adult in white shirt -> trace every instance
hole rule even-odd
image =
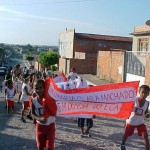
[[[68,80],[74,80],[78,78],[78,74],[76,73],[76,69],[74,68],[72,68],[70,74],[69,72]]]

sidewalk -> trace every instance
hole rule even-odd
[[[99,79],[96,75],[86,74],[79,74],[80,77],[86,79],[88,83],[88,84],[97,85],[110,84],[111,84],[111,82],[107,80],[103,79]]]

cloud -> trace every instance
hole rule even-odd
[[[43,16],[39,16],[31,14],[30,14],[23,12],[18,11],[10,9],[9,9],[5,7],[0,6],[0,11],[3,12],[4,12],[15,15],[15,16],[23,18],[27,18],[30,19],[28,18],[35,19],[36,19],[48,21],[54,21],[58,22],[71,23],[81,25],[88,25],[90,24],[82,21],[77,20],[73,20],[61,18],[47,17]]]

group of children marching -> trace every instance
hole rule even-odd
[[[25,115],[25,111],[28,111],[26,117],[32,120],[32,118],[35,124],[36,132],[36,139],[38,150],[43,150],[46,146],[48,150],[52,150],[54,149],[55,131],[55,118],[57,110],[56,102],[52,99],[48,99],[48,100],[44,98],[45,92],[44,93],[45,87],[45,83],[44,78],[42,79],[37,79],[35,73],[29,74],[23,74],[19,73],[15,76],[13,76],[13,80],[11,75],[7,75],[5,80],[3,81],[2,88],[5,95],[5,99],[7,111],[8,114],[13,113],[15,113],[15,103],[14,98],[17,93],[18,95],[18,103],[22,105],[21,116],[20,118],[23,123],[26,123]]]
[[[36,138],[37,146],[38,150],[43,150],[45,146],[48,150],[54,150],[55,132],[55,120],[57,109],[57,107],[54,99],[46,99],[45,96],[45,80],[43,79],[36,79],[35,73],[22,75],[18,73],[14,81],[12,81],[11,77],[6,77],[6,79],[3,84],[3,89],[5,93],[5,98],[7,109],[7,113],[9,114],[11,109],[12,109],[12,113],[14,113],[14,105],[15,107],[14,98],[15,94],[18,94],[18,103],[22,104],[21,116],[21,120],[24,124],[26,122],[25,117],[25,112],[28,108],[28,112],[27,116],[29,119],[33,119],[35,124],[36,130]],[[149,102],[145,100],[149,94],[150,90],[149,86],[145,85],[142,85],[139,90],[139,97],[136,99],[135,104],[132,111],[130,116],[127,120],[125,126],[125,131],[123,136],[121,145],[120,149],[125,150],[125,143],[128,137],[134,134],[134,129],[137,129],[138,133],[139,136],[143,136],[144,140],[145,148],[146,150],[150,150],[149,146],[149,142],[148,135],[146,127],[144,123],[144,118],[146,117],[150,117],[148,113]],[[83,135],[84,133],[84,122],[85,122],[84,118],[78,120],[79,127],[81,127],[81,131]],[[90,119],[89,125],[86,131],[88,133],[90,129],[93,125],[93,121]]]

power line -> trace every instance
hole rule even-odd
[[[90,1],[97,1],[95,0],[71,0],[69,1],[58,1],[52,2],[38,3],[15,3],[11,4],[13,3],[5,4],[0,4],[1,5],[42,5],[55,4],[68,3],[76,3]]]

